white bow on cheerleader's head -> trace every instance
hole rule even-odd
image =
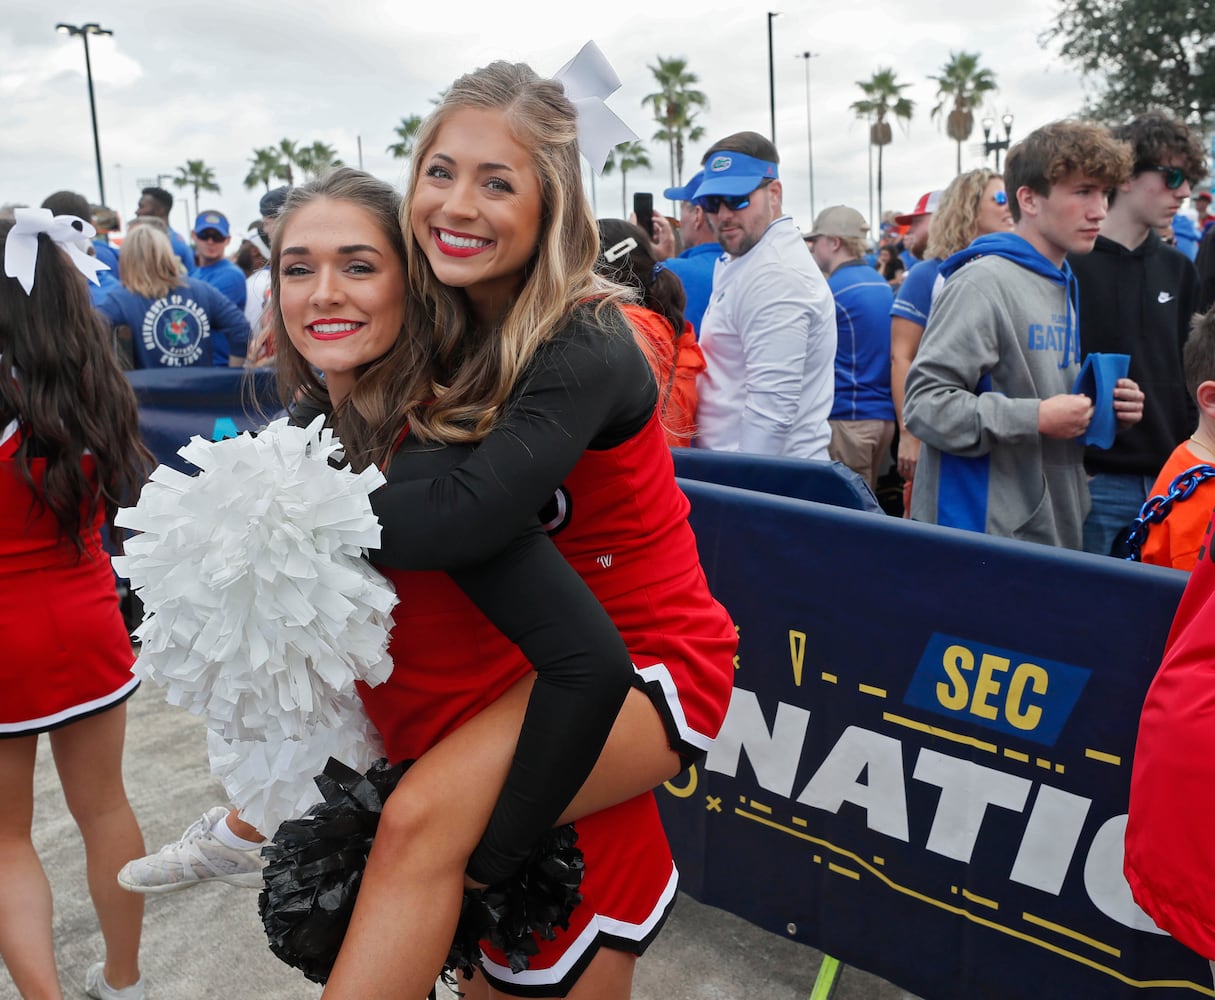
[[[7,235],[4,259],[4,274],[17,280],[28,295],[33,287],[38,250],[38,235],[46,234],[65,251],[76,269],[95,285],[99,285],[98,271],[109,270],[108,265],[87,253],[81,246],[96,235],[96,230],[89,222],[72,215],[54,216],[50,210],[41,208],[18,208],[14,210],[15,224]]]
[[[638,135],[606,105],[605,100],[621,86],[621,81],[602,52],[594,41],[588,41],[575,56],[553,75],[553,80],[561,84],[567,97],[576,107],[579,149],[597,175],[602,175],[604,165],[612,149],[621,143],[639,139]]]

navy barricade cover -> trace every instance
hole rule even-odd
[[[136,392],[139,404],[141,435],[158,462],[192,474],[198,472],[175,453],[196,434],[208,440],[220,440],[262,426],[281,410],[276,394],[273,372],[268,369],[207,368],[172,370],[133,370],[125,373]]]
[[[807,500],[853,509],[881,512],[881,507],[865,480],[853,470],[841,463],[738,453],[717,452],[692,448],[674,448],[672,452],[677,477]]]
[[[682,874],[682,890],[934,1000],[996,1000],[1211,996],[1208,963],[1155,929],[1133,902],[1121,873],[1123,831],[1138,713],[1186,579],[1179,572],[684,480],[709,584],[734,617],[740,633],[735,692],[723,731],[703,763],[669,783],[658,797]]]

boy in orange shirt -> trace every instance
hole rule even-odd
[[[1180,474],[1197,466],[1209,465],[1215,468],[1215,309],[1195,317],[1184,349],[1183,362],[1186,385],[1198,408],[1198,426],[1191,437],[1177,446],[1162,469],[1152,489],[1152,496],[1167,495],[1173,482]],[[1215,477],[1201,481],[1188,498],[1176,501],[1164,520],[1151,526],[1142,549],[1142,562],[1190,571],[1194,568],[1200,547],[1208,543],[1207,530],[1215,504]]]

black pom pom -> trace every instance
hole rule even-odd
[[[446,963],[448,968],[470,978],[480,959],[479,941],[483,940],[504,952],[513,971],[520,972],[529,967],[531,957],[539,952],[539,939],[554,940],[556,928],[567,929],[573,910],[582,900],[579,890],[584,872],[583,854],[576,846],[577,835],[573,823],[550,831],[537,843],[522,868],[510,878],[481,890],[466,890],[454,941]]]
[[[390,766],[381,758],[363,775],[331,758],[320,776],[315,779],[324,799],[299,819],[285,821],[261,852],[267,861],[258,907],[272,952],[285,963],[300,970],[309,980],[325,984],[344,939],[384,804],[411,762]],[[579,891],[584,871],[583,854],[576,846],[577,834],[572,824],[551,830],[538,842],[522,868],[509,879],[483,890],[466,890],[446,968],[470,978],[480,962],[480,940],[502,949],[515,972],[525,970],[539,949],[539,939],[554,940],[556,928],[568,929],[570,916],[582,898]]]
[[[375,762],[364,776],[331,757],[322,774],[315,779],[324,799],[299,819],[285,821],[261,853],[267,860],[264,875],[265,886],[257,901],[271,951],[283,962],[299,969],[309,980],[325,983],[344,939],[383,805],[409,764],[389,766],[385,758]]]

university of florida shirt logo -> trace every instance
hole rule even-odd
[[[174,294],[155,301],[145,315],[141,332],[144,349],[162,365],[168,367],[182,367],[197,364],[204,352],[204,343],[209,337],[209,319],[201,306],[179,294]]]

